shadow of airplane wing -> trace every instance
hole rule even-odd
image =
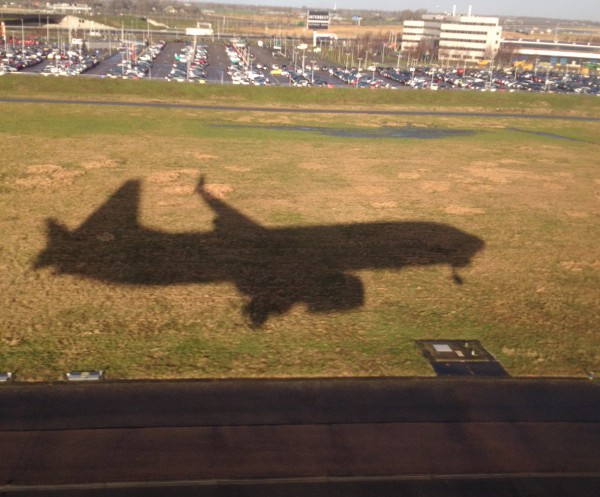
[[[213,221],[213,224],[216,232],[223,232],[232,231],[238,233],[249,233],[264,234],[267,230],[261,225],[218,198],[205,188],[205,178],[202,176],[197,184],[196,191],[216,215]]]

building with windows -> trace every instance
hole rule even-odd
[[[415,58],[419,60],[430,55],[434,55],[437,51],[439,44],[441,22],[445,16],[443,15],[438,15],[424,14],[421,20],[404,20],[401,44],[401,51],[406,54],[411,59]]]
[[[600,64],[600,45],[589,43],[581,43],[537,40],[511,39],[502,40],[502,51],[511,62],[520,61],[526,61],[532,63],[536,66],[541,62],[553,65],[568,66],[596,65]]]
[[[457,15],[454,11],[451,15],[445,14],[425,14],[420,21],[404,21],[401,50],[409,60],[431,60],[476,62],[492,59],[500,48],[502,30],[497,17],[490,17],[472,16],[470,10],[468,15]]]
[[[92,8],[85,4],[56,3],[54,4],[47,3],[46,8],[50,11],[55,13],[68,14],[84,14],[88,15],[92,12]]]

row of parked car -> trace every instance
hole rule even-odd
[[[162,40],[152,45],[147,47],[141,55],[137,58],[129,56],[129,52],[124,49],[120,52],[123,54],[121,63],[109,70],[106,75],[108,78],[135,79],[144,78],[151,74],[152,66],[153,61],[157,58],[166,45],[166,42]]]
[[[381,68],[376,71],[382,76],[403,85],[419,89],[465,89],[470,90],[511,92],[518,91],[564,93],[600,94],[600,78],[573,74],[560,74],[549,70],[537,72],[519,72],[513,69],[501,70],[495,70],[476,68],[471,69],[457,68],[452,69],[430,68],[416,68],[412,70],[400,70],[392,68]]]
[[[195,46],[195,50],[193,46],[186,46],[175,54],[175,60],[169,73],[165,78],[169,81],[177,81],[181,82],[185,81],[201,83],[202,84],[206,82],[206,74],[205,70],[208,65],[208,50],[206,46],[200,45]]]
[[[51,53],[47,58],[54,62],[46,65],[40,74],[43,76],[73,76],[81,74],[97,65],[100,62],[96,56],[79,52],[71,51],[64,53]]]
[[[95,55],[79,50],[62,50],[56,47],[47,47],[41,46],[21,48],[7,49],[0,51],[0,74],[20,71],[47,61],[52,61],[52,63],[48,63],[40,73],[44,76],[55,75],[70,76],[80,74],[88,70],[98,64],[99,60]]]
[[[348,84],[356,87],[357,88],[367,88],[371,89],[378,88],[390,88],[391,85],[383,79],[379,77],[375,77],[376,70],[363,72],[356,68],[345,69],[338,67],[329,69],[330,74]]]
[[[269,67],[260,63],[254,63],[255,57],[248,51],[243,51],[239,49],[233,44],[225,45],[225,50],[230,60],[230,64],[227,69],[227,73],[230,77],[233,84],[240,85],[253,85],[260,86],[271,85],[272,81],[269,75],[271,71]]]
[[[6,46],[4,49],[0,48],[0,74],[14,72],[39,64],[45,60],[50,49],[45,49],[42,47],[14,47]]]

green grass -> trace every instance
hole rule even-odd
[[[232,85],[203,85],[181,84],[153,81],[102,80],[87,78],[28,78],[16,76],[5,76],[0,79],[0,94],[6,97],[21,98],[44,98],[78,100],[95,99],[110,100],[114,98],[150,101],[154,99],[212,105],[230,104],[243,106],[264,105],[268,107],[287,106],[307,106],[311,108],[375,108],[403,110],[412,109],[449,109],[457,111],[470,110],[497,112],[568,114],[595,117],[600,117],[600,102],[598,98],[575,95],[566,95],[519,93],[494,93],[447,91],[438,92],[424,91],[363,91],[347,88],[330,91],[318,88],[260,87],[240,87]]]
[[[112,378],[236,377],[390,375],[429,375],[433,373],[413,342],[420,338],[479,338],[513,375],[580,376],[599,367],[598,339],[600,270],[598,219],[599,122],[469,117],[269,113],[168,108],[0,103],[0,147],[4,156],[0,172],[0,308],[0,370],[15,371],[24,380],[54,380],[67,370],[101,368]],[[214,214],[193,190],[200,175],[205,175],[208,186],[228,204],[265,227],[303,227],[360,223],[421,221],[445,224],[485,240],[485,248],[476,254],[470,266],[459,270],[465,284],[455,285],[448,265],[410,266],[398,269],[369,269],[347,272],[362,282],[365,304],[337,312],[310,312],[302,303],[271,317],[257,329],[242,312],[249,299],[231,281],[157,286],[119,284],[32,267],[47,243],[45,220],[51,216],[73,231],[129,179],[141,179],[140,224],[163,233],[212,232]],[[430,92],[305,92],[222,87],[192,87],[149,83],[1,77],[0,90],[3,97],[64,99],[59,86],[72,98],[177,102],[302,107],[297,98],[314,97],[306,106],[344,108],[349,94],[356,97],[353,108],[411,108],[468,109],[597,115],[597,99],[531,95],[449,94]],[[302,126],[377,130],[384,126],[472,130],[475,134],[430,140],[346,138],[269,127]],[[130,246],[120,260],[131,261],[146,248],[143,242]],[[110,222],[94,242],[104,248],[111,235]],[[266,255],[277,256],[291,249],[281,245],[271,247]],[[335,285],[340,277],[334,273],[322,277],[322,285]],[[573,138],[567,141],[539,135],[537,131]],[[96,254],[115,261],[110,249]],[[335,267],[335,260],[325,260],[322,267]]]

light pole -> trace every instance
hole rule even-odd
[[[346,53],[345,56],[346,54],[346,61],[345,70],[347,73],[348,69],[348,64],[350,53]]]
[[[25,52],[25,48],[24,31],[24,22],[22,18],[21,21],[21,42],[22,48],[21,48],[23,56]]]
[[[311,60],[311,84],[314,84],[314,66],[316,62],[316,60]]]

